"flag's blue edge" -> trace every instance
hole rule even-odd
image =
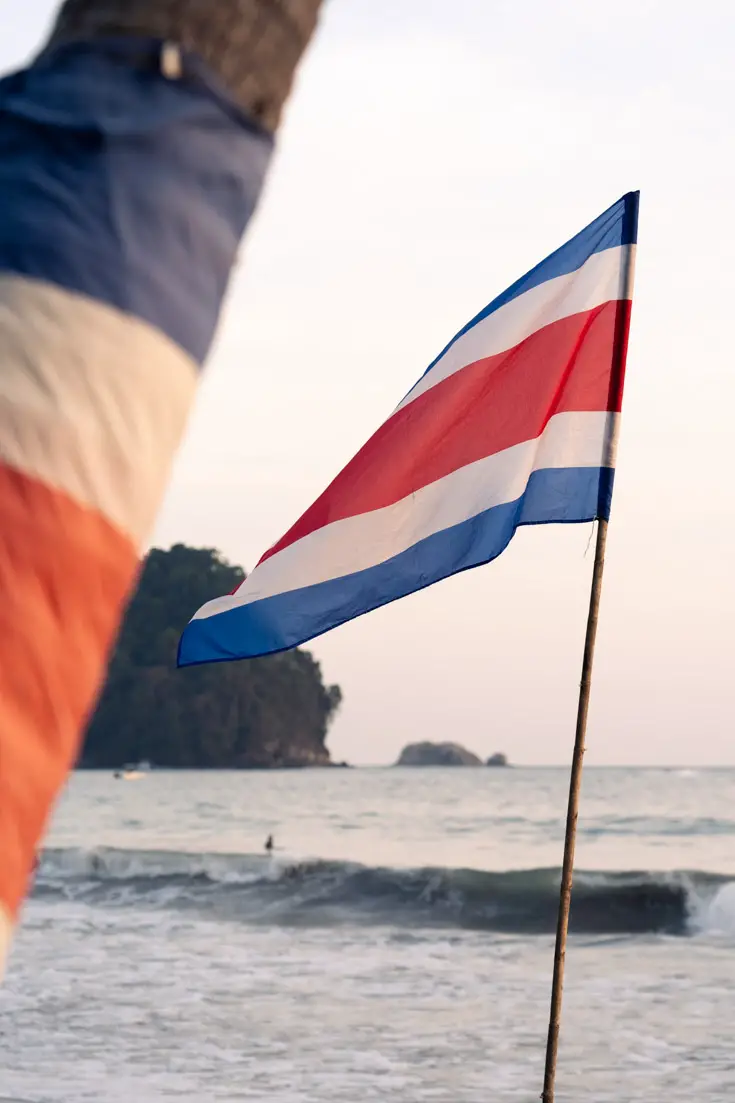
[[[0,271],[47,282],[114,307],[154,325],[201,364],[209,349],[240,238],[254,210],[272,148],[272,139],[209,87],[198,63],[178,81],[166,80],[160,72],[160,43],[131,39],[126,49],[138,51],[134,67],[110,43],[78,44],[42,55],[31,67],[0,80]]]
[[[460,524],[430,536],[399,555],[366,570],[295,591],[267,598],[206,618],[192,620],[180,638],[177,661],[179,667],[257,657],[291,649],[361,615],[427,587],[451,575],[486,564],[501,555],[519,527],[552,523],[580,523],[609,518],[614,478],[613,468],[543,469],[532,474],[522,497],[511,503],[496,506]]]
[[[458,339],[485,318],[515,298],[543,283],[576,270],[595,253],[637,242],[639,191],[627,193],[576,235],[501,293],[459,330],[429,365],[421,378],[430,372],[435,365]]]

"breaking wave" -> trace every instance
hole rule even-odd
[[[558,868],[494,872],[457,868],[374,868],[354,863],[322,860],[284,861],[253,855],[206,854],[102,848],[91,850],[71,848],[45,850],[32,892],[35,898],[78,900],[106,906],[129,906],[189,910],[216,919],[245,922],[314,925],[351,923],[472,929],[521,934],[551,934],[555,928],[559,880]],[[580,934],[613,935],[660,933],[687,935],[706,928],[735,935],[735,879],[701,872],[656,873],[578,871],[575,875],[570,930]]]

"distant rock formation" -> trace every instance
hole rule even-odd
[[[509,764],[507,757],[504,753],[498,752],[491,755],[487,760],[486,765],[489,767],[507,767]]]
[[[87,732],[80,765],[87,767],[118,769],[122,763],[148,759],[160,768],[237,769],[291,768],[332,765],[326,743],[327,729],[342,699],[339,687],[324,684],[319,666],[310,653],[299,648],[244,663],[231,662],[176,669],[177,641],[190,616],[207,600],[232,591],[245,577],[241,568],[231,565],[217,551],[176,545],[169,550],[152,549],[147,556],[138,589],[130,605],[110,668],[107,683]]]
[[[406,745],[402,751],[396,765],[401,766],[481,766],[482,762],[479,757],[460,745],[452,742],[435,743],[426,741]]]

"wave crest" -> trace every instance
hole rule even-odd
[[[357,923],[464,928],[523,934],[550,934],[555,930],[559,883],[558,868],[493,872],[459,868],[401,869],[322,860],[288,862],[252,855],[67,848],[45,850],[34,889],[35,896],[83,900],[109,906],[128,905],[193,910],[215,918],[246,922],[272,922],[315,925]],[[575,875],[570,926],[572,932],[596,935],[662,933],[683,935],[706,928],[735,931],[735,882],[718,874],[578,871]]]

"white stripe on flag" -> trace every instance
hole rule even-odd
[[[81,504],[96,510],[139,545],[149,536],[166,484],[171,462],[184,428],[197,383],[197,366],[188,354],[155,327],[105,304],[40,281],[5,275],[0,276],[0,342],[3,357],[0,378],[0,459],[16,469],[62,491]]]
[[[624,281],[628,251],[635,251],[635,245],[614,248],[594,254],[576,271],[546,281],[512,300],[481,320],[453,342],[428,373],[423,376],[398,406],[399,410],[442,381],[463,368],[479,360],[508,350],[542,328],[570,316],[591,310],[605,303],[625,297]]]
[[[603,412],[566,412],[555,415],[539,437],[511,447],[463,467],[384,508],[336,521],[310,533],[258,565],[236,593],[212,600],[199,610],[193,619],[206,618],[249,603],[358,572],[374,566],[410,548],[419,541],[469,519],[493,507],[521,498],[533,470],[606,466],[606,451],[617,428],[618,414]]]

